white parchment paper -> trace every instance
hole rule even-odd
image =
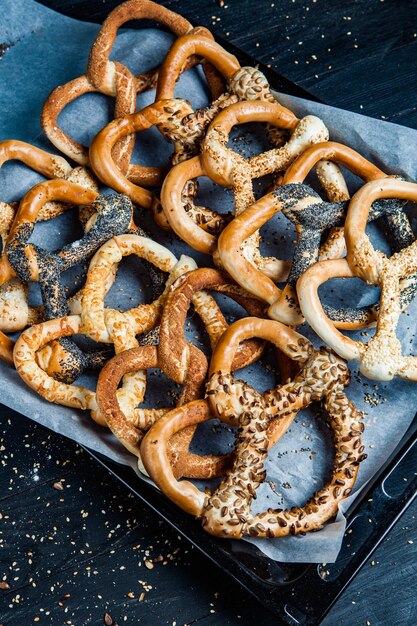
[[[42,104],[51,89],[85,72],[89,49],[99,27],[62,16],[29,0],[3,0],[0,4],[0,43],[9,46],[0,60],[0,140],[13,138],[28,141],[52,152],[56,152],[41,132],[39,117]],[[268,479],[259,490],[256,510],[301,504],[321,485],[328,475],[332,457],[331,433],[318,407],[300,413],[288,432],[274,448],[267,463]],[[345,511],[357,492],[389,456],[414,418],[417,395],[417,385],[401,380],[378,384],[359,376],[356,365],[351,363],[353,377],[347,392],[358,408],[366,412],[364,441],[369,458],[361,465],[354,493],[342,503]],[[308,113],[320,116],[329,128],[332,138],[350,145],[385,170],[413,179],[417,177],[417,131],[282,94],[277,94],[278,100],[301,116]],[[135,467],[135,461],[106,430],[95,425],[87,414],[46,402],[25,386],[15,371],[0,361],[0,401],[45,426],[117,461]],[[333,562],[337,556],[346,526],[342,508],[337,518],[318,533],[276,540],[253,540],[264,553],[276,560],[291,562]],[[112,55],[135,72],[149,70],[164,56],[173,38],[169,34],[152,29],[137,31],[124,30],[118,36]],[[60,124],[76,138],[87,143],[112,116],[112,100],[101,95],[89,94],[67,107],[59,119]],[[105,304],[123,310],[146,298],[148,289],[140,260],[130,258],[124,262]],[[13,161],[0,169],[0,201],[17,200],[42,177]],[[80,235],[75,214],[70,212],[49,223],[37,225],[34,238],[52,250]],[[283,258],[289,258],[294,233],[282,216],[263,228],[264,250]],[[333,288],[332,299],[360,306],[374,300],[378,295],[356,280],[333,282],[323,290],[325,298]],[[214,420],[199,432],[194,445],[201,452],[228,450],[233,446],[233,435],[228,428]],[[154,129],[141,135],[138,142],[141,162],[145,164],[161,164],[171,149]],[[139,210],[136,220],[159,242],[170,247],[177,256],[183,253],[193,256],[201,266],[211,261],[194,252],[172,235],[160,232],[146,213]],[[199,71],[193,69],[181,77],[175,95],[187,97],[196,108],[206,103],[207,96]],[[173,386],[159,374],[148,377],[147,406],[169,405],[168,395]],[[200,201],[220,210],[231,210],[231,193],[213,186],[202,180]],[[417,304],[413,303],[402,317],[399,333],[406,354],[416,353],[414,332]],[[276,384],[273,369],[259,363],[239,374],[260,390]],[[245,148],[254,153],[267,145],[259,129],[249,128]],[[191,317],[187,331],[190,340],[205,346],[206,340],[196,319]],[[231,322],[243,313],[237,307],[221,299]],[[138,109],[153,101],[154,92],[138,96]],[[385,248],[379,227],[371,227],[373,241]],[[72,290],[76,290],[75,275],[70,273],[65,279]],[[302,331],[317,345],[321,343],[306,326]],[[40,298],[34,285],[30,290],[33,303]],[[81,382],[94,385],[94,376],[83,376]],[[352,191],[359,181],[349,178]]]

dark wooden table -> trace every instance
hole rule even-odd
[[[188,545],[75,444],[2,407],[0,431],[1,484],[0,497],[0,581],[4,580],[0,594],[0,623],[4,626],[26,626],[33,623],[74,626],[112,624],[182,624],[227,625],[277,624],[276,619]],[[417,3],[413,0],[226,0],[222,9],[215,0],[169,0],[162,3],[208,27],[328,103],[417,128]],[[415,626],[417,622],[416,582],[417,568],[416,504],[410,508],[331,611],[323,624],[351,626]],[[44,0],[48,4],[81,19],[91,14],[97,18],[117,3],[113,0]]]

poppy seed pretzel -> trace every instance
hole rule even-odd
[[[65,383],[55,379],[47,373],[45,361],[54,357],[52,346],[57,345],[65,339],[77,334],[82,334],[82,321],[80,315],[73,315],[47,321],[29,328],[22,332],[16,343],[13,356],[16,369],[25,383],[41,396],[50,402],[78,409],[89,410],[92,418],[100,425],[107,426],[106,422],[97,405],[95,392],[83,386]],[[137,376],[127,376],[123,381],[122,387],[117,392],[124,407],[133,420],[135,419],[134,410],[138,403],[143,399],[146,382],[145,375],[140,371]],[[129,348],[134,338],[129,324],[119,312],[115,311],[109,325],[113,323],[113,338],[116,352],[123,352]]]
[[[44,318],[49,319],[62,317],[68,313],[68,306],[61,278],[62,272],[88,259],[103,242],[113,235],[125,232],[135,227],[133,220],[133,208],[128,198],[115,194],[106,197],[66,181],[53,180],[41,183],[30,190],[22,201],[7,240],[6,248],[0,262],[0,280],[4,283],[16,274],[23,283],[34,281],[39,282],[44,308]],[[45,202],[52,199],[74,204],[92,204],[97,212],[91,219],[89,228],[81,239],[65,246],[57,252],[50,252],[29,242],[38,212]],[[48,372],[66,382],[74,380],[85,367],[100,365],[109,352],[106,350],[84,355],[73,342],[64,338],[59,344],[55,344],[55,356],[49,360]]]
[[[64,158],[49,153],[25,142],[14,140],[7,140],[0,143],[0,168],[9,161],[16,160],[21,162],[33,170],[50,179],[63,179],[93,190],[98,191],[97,185],[89,171],[82,167],[73,168]],[[28,287],[16,278],[12,278],[0,286],[0,329],[3,333],[16,332],[42,319],[42,307],[32,307],[28,305]],[[8,204],[0,201],[0,233],[3,251],[7,243],[7,239],[18,208],[18,201]],[[46,221],[60,214],[68,207],[64,204],[59,202],[52,201],[44,204],[37,216],[37,221]],[[83,226],[92,214],[87,207],[80,206],[79,216]],[[11,342],[8,361],[12,364],[12,344]]]
[[[121,409],[116,392],[119,382],[124,375],[141,369],[156,368],[161,366],[156,346],[146,346],[129,350],[112,358],[104,367],[100,374],[97,385],[97,401],[101,412],[113,433],[130,452],[138,457],[141,463],[140,444],[145,433],[152,424],[143,424],[133,425]],[[192,478],[209,478],[222,474],[230,464],[230,457],[209,455],[204,457],[190,453],[188,449],[190,441],[187,431],[178,433],[169,443],[169,458],[175,473],[178,477],[185,476]],[[207,361],[202,352],[190,344],[190,359],[187,374],[184,378],[184,386],[181,394],[177,402],[177,406],[181,406],[201,396],[207,369]]]
[[[326,349],[314,350],[310,343],[294,331],[275,321],[247,318],[231,326],[226,332],[215,351],[211,368],[212,374],[208,386],[208,404],[201,401],[194,402],[166,414],[146,435],[141,446],[142,460],[151,477],[166,495],[185,511],[201,519],[204,529],[215,536],[231,538],[247,536],[272,538],[300,534],[321,529],[324,523],[337,513],[339,502],[350,494],[354,484],[359,464],[365,457],[361,439],[363,428],[360,415],[344,393],[344,387],[349,383],[349,372],[343,362]],[[171,468],[165,444],[179,431],[212,418],[209,406],[225,420],[230,422],[230,416],[216,406],[235,391],[229,388],[230,365],[240,340],[255,335],[274,342],[289,353],[288,345],[294,345],[293,352],[303,360],[303,367],[292,384],[300,399],[304,395],[303,406],[307,406],[313,400],[323,400],[334,435],[335,449],[332,477],[304,506],[286,510],[274,509],[255,515],[251,513],[252,500],[256,497],[256,490],[266,477],[264,465],[268,452],[268,431],[271,421],[270,406],[263,396],[248,386],[239,390],[237,399],[239,406],[233,417],[233,422],[239,425],[233,466],[214,493],[203,492],[187,481],[178,482]],[[302,345],[288,344],[290,333],[292,341],[303,340]],[[278,408],[278,419],[283,408]]]
[[[383,253],[374,249],[365,231],[369,212],[373,203],[380,198],[396,198],[417,201],[417,184],[389,178],[370,182],[365,185],[355,194],[350,202],[345,227],[347,250],[347,259],[336,264],[328,265],[330,261],[323,263],[317,268],[312,268],[298,281],[297,288],[302,309],[306,318],[319,335],[339,354],[345,358],[359,360],[361,373],[372,379],[386,381],[391,380],[396,376],[417,381],[416,357],[412,356],[403,356],[400,342],[396,335],[396,328],[405,298],[416,289],[417,266],[416,245],[415,241],[389,258]],[[322,308],[317,291],[320,284],[332,276],[345,277],[358,276],[369,284],[381,286],[381,294],[375,335],[366,343],[355,341],[343,335],[330,324]]]
[[[115,117],[122,117],[136,110],[136,94],[156,87],[158,69],[134,76],[127,67],[117,61],[109,60],[118,31],[125,23],[135,19],[146,19],[153,20],[169,29],[173,34],[178,36],[194,30],[192,25],[183,17],[150,0],[128,0],[114,9],[105,20],[94,42],[91,50],[86,74],[54,89],[48,97],[42,109],[41,123],[44,131],[51,142],[62,152],[81,165],[89,165],[88,148],[72,138],[61,129],[58,123],[58,116],[69,103],[87,93],[98,92],[115,98]],[[134,143],[134,137],[125,137],[115,148],[114,157],[120,167],[134,181],[137,176],[136,166],[129,163]],[[204,66],[209,85],[217,97],[219,87],[219,80],[211,70]],[[206,29],[199,27],[195,31],[211,38],[210,32]],[[196,63],[196,59],[192,58],[184,70]],[[148,184],[152,184],[152,173],[149,172]]]
[[[283,185],[260,199],[229,224],[218,239],[218,255],[224,268],[245,289],[269,303],[268,315],[272,318],[291,325],[303,323],[303,317],[299,308],[295,287],[298,278],[313,264],[318,261],[322,236],[331,228],[344,226],[348,202],[326,202],[310,187],[300,182],[293,183],[288,181],[303,179],[307,168],[303,169],[304,163],[311,164],[322,155],[329,156],[351,169],[356,174],[369,178],[383,179],[386,175],[350,148],[332,143],[329,148],[313,147],[308,151],[306,160],[301,154],[299,168],[296,160],[284,176]],[[296,226],[297,238],[287,283],[282,290],[267,276],[247,260],[242,252],[243,243],[263,226],[280,210]],[[369,216],[370,221],[384,217],[390,237],[396,249],[404,248],[414,239],[408,218],[402,203],[395,199],[376,201]],[[356,312],[352,309],[345,310],[327,306],[326,311],[337,327],[358,328],[375,320],[372,310],[368,307],[369,318],[364,308]]]

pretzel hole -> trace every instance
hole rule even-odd
[[[260,513],[269,507],[276,508],[290,508],[294,506],[301,506],[319,489],[331,478],[334,455],[333,434],[328,424],[326,412],[322,409],[319,403],[314,403],[298,414],[284,435],[269,452],[265,465],[265,469],[267,473],[266,480],[259,487],[257,491],[257,499],[253,501],[252,509],[253,513]]]
[[[244,157],[249,158],[267,151],[271,149],[272,147],[266,131],[266,125],[257,123],[251,123],[249,122],[233,127],[228,138],[227,147]]]
[[[278,259],[291,259],[294,253],[294,249],[297,239],[297,235],[295,227],[292,222],[287,219],[282,212],[278,212],[263,226],[260,229],[261,240],[260,243],[260,252],[263,257],[274,257]]]
[[[181,392],[182,386],[175,383],[170,379],[158,368],[146,369],[146,391],[144,399],[139,408],[155,409],[172,408],[176,406],[178,398]],[[122,380],[119,386],[121,386]]]
[[[212,99],[206,78],[200,64],[182,73],[176,82],[174,96],[188,101],[191,105],[194,111],[210,106]]]
[[[123,258],[121,262],[118,266],[115,281],[106,295],[104,302],[105,306],[116,310],[125,311],[137,306],[140,304],[153,302],[159,294],[153,293],[153,288],[149,273],[150,269],[150,265],[136,255],[132,254]],[[168,275],[164,273],[165,279]],[[160,271],[155,268],[156,272]]]
[[[381,291],[379,287],[368,285],[359,278],[332,278],[320,286],[318,292],[321,303],[324,308],[327,315],[335,321],[358,321],[367,319],[367,311],[368,307],[378,304]],[[366,328],[363,330],[355,332],[343,330],[343,333],[356,339],[368,340],[374,333],[373,328]]]
[[[78,218],[78,207],[70,204],[65,204],[66,209],[65,212],[50,220],[43,222],[36,222],[31,236],[29,242],[37,245],[48,251],[55,251],[60,249],[66,245],[81,238],[84,234],[82,226]]]
[[[393,251],[390,245],[390,236],[388,231],[387,233],[385,217],[368,223],[366,227],[366,233],[375,249],[379,250],[390,257]]]
[[[145,130],[141,130],[135,134],[136,139],[130,163],[147,167],[163,167],[167,169],[172,151],[172,144],[163,137],[155,126]]]
[[[154,20],[140,19],[134,19],[123,23],[123,32],[119,32],[113,44],[109,59],[113,61],[118,61],[126,67],[135,75],[137,75],[148,72],[156,68],[162,63],[172,44],[175,38],[168,28]],[[155,29],[165,32],[157,35],[157,45],[155,45]],[[138,37],[138,29],[141,32]],[[136,44],[140,41],[140,45]]]
[[[234,196],[232,190],[216,184],[210,178],[205,176],[202,176],[197,179],[198,185],[196,197],[194,203],[197,206],[202,206],[210,209],[220,214],[233,214],[234,204]]]
[[[11,161],[4,164],[0,169],[0,178],[1,200],[8,203],[20,201],[27,192],[35,185],[45,180],[45,177],[35,171],[30,167],[18,161]],[[48,146],[41,146],[50,152],[51,147],[49,144]]]
[[[97,133],[105,126],[114,119],[114,98],[98,93],[94,92],[80,95],[76,100],[69,103],[60,113],[58,117],[58,124],[62,129],[66,133],[74,139],[84,145],[89,146]],[[74,119],[78,120],[74,126]]]
[[[232,453],[235,448],[236,428],[222,422],[216,418],[198,424],[193,438],[189,447],[189,451],[194,454],[201,456],[208,455],[220,455]],[[195,480],[191,481],[200,489],[203,490],[208,486],[210,490],[214,490],[222,480],[222,476],[208,480]]]

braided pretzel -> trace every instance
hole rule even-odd
[[[302,182],[309,171],[319,159],[332,159],[366,180],[386,178],[384,173],[352,149],[337,143],[326,143],[313,146],[299,157],[288,169],[283,179],[283,185],[259,200],[229,224],[221,234],[218,241],[218,254],[222,264],[229,274],[247,290],[270,304],[267,314],[274,319],[293,325],[303,323],[303,317],[299,308],[295,288],[296,282],[306,269],[318,260],[321,238],[329,228],[343,226],[348,201],[324,202],[318,194]],[[257,231],[280,210],[295,225],[297,232],[297,241],[286,286],[282,290],[268,277],[246,259],[242,250],[243,243]],[[413,239],[411,228],[402,204],[395,200],[385,200],[375,204],[369,217],[371,221],[384,216],[396,249],[406,247]],[[370,318],[364,309],[356,312],[327,307],[327,312],[337,327],[356,328],[375,320],[372,312],[369,308]]]
[[[183,510],[202,519],[202,526],[210,533],[221,537],[236,538],[247,536],[272,538],[300,534],[321,529],[326,521],[335,515],[340,501],[350,493],[354,484],[359,464],[365,457],[361,440],[362,426],[358,412],[343,391],[349,380],[349,373],[343,362],[323,347],[319,352],[298,334],[277,322],[248,318],[231,326],[221,339],[215,351],[211,367],[212,375],[208,384],[209,404],[216,412],[220,403],[220,418],[230,421],[231,415],[224,406],[235,398],[233,422],[239,424],[234,465],[213,494],[204,493],[187,481],[179,482],[174,475],[167,452],[167,442],[178,431],[212,418],[205,401],[193,402],[168,413],[156,423],[143,439],[141,450],[143,463],[158,487]],[[289,510],[270,510],[252,516],[251,505],[258,486],[265,480],[266,474],[263,468],[268,452],[268,432],[271,418],[265,398],[247,385],[230,380],[230,364],[241,340],[255,336],[272,341],[290,355],[288,341],[290,333],[293,341],[303,340],[301,348],[294,346],[294,352],[303,364],[303,368],[291,384],[295,393],[293,403],[306,406],[313,400],[323,400],[334,433],[335,453],[332,477],[303,507],[294,507]]]
[[[62,152],[81,165],[89,165],[88,148],[68,136],[58,125],[58,116],[68,104],[86,93],[96,92],[115,97],[115,117],[122,117],[135,111],[137,93],[154,88],[157,80],[158,70],[135,76],[122,63],[110,61],[110,55],[119,28],[128,21],[135,19],[150,19],[170,29],[173,34],[179,36],[192,30],[192,25],[183,17],[149,0],[128,0],[113,10],[104,22],[91,49],[87,70],[86,74],[54,89],[48,97],[43,107],[41,121],[44,132],[52,143]],[[133,181],[137,176],[136,166],[129,164],[134,142],[133,137],[126,137],[117,147],[114,155],[118,164]],[[205,68],[210,87],[218,94],[218,78]],[[200,27],[195,30],[211,38],[210,32]],[[155,184],[150,170],[147,181],[149,185]],[[187,67],[194,65],[196,60],[192,58]],[[141,171],[141,180],[143,180],[143,171]]]
[[[388,258],[381,252],[374,249],[365,232],[366,222],[372,203],[379,198],[400,198],[417,201],[417,185],[398,180],[388,178],[367,183],[353,197],[350,203],[345,226],[345,232],[348,255],[346,260],[324,262],[312,267],[297,283],[297,290],[302,310],[307,320],[316,332],[339,354],[345,358],[360,361],[360,371],[369,378],[386,381],[398,376],[412,380],[417,380],[417,370],[414,356],[404,357],[395,331],[401,311],[415,293],[417,281],[416,244],[415,240],[407,247]],[[343,335],[332,326],[324,312],[317,293],[319,285],[332,277],[352,277],[357,276],[368,283],[380,286],[381,290],[376,332],[367,344],[353,340]]]
[[[116,356],[107,363],[100,374],[97,385],[97,400],[100,410],[113,433],[129,451],[141,460],[140,449],[140,443],[146,430],[151,426],[153,422],[143,420],[136,425],[127,419],[121,408],[116,392],[121,378],[127,374],[140,370],[151,368],[161,368],[161,364],[156,346],[144,346],[130,350]],[[170,461],[173,465],[176,476],[184,476],[195,478],[209,478],[224,473],[230,462],[229,456],[202,456],[189,453],[188,448],[190,440],[187,430],[177,434],[170,443]],[[184,386],[177,405],[181,405],[201,396],[207,369],[207,360],[199,349],[190,344],[190,357],[187,374],[184,378]]]
[[[46,320],[63,316],[68,312],[68,306],[61,278],[62,272],[90,256],[105,241],[114,234],[120,233],[134,227],[133,218],[133,208],[128,198],[116,195],[105,197],[96,192],[65,181],[54,180],[38,184],[29,191],[22,201],[7,240],[6,249],[0,261],[0,285],[16,275],[22,282],[39,281]],[[94,204],[98,215],[90,221],[91,227],[80,240],[65,246],[57,252],[51,253],[28,242],[33,230],[38,211],[48,200],[56,200],[78,204]],[[107,355],[107,350],[88,355],[82,353],[74,343],[68,340],[64,340],[54,347],[57,351],[56,358],[50,359],[48,371],[61,380],[68,381],[79,375],[81,368],[100,364]],[[7,340],[6,347],[9,351],[9,363],[12,344]]]

